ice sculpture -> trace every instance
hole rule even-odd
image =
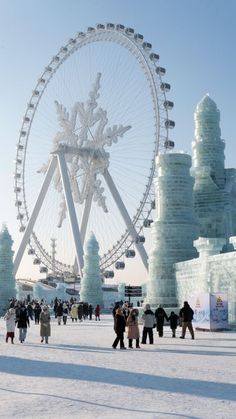
[[[224,142],[221,138],[220,123],[220,113],[214,101],[207,94],[197,105],[195,116],[195,140],[193,144],[193,174],[195,178],[194,193],[194,204],[200,227],[200,238],[194,243],[199,252],[199,258],[174,264],[176,275],[177,295],[179,306],[195,292],[227,292],[229,307],[229,323],[236,323],[236,254],[233,250],[236,243],[236,229],[236,169],[224,169]]]
[[[160,304],[167,307],[174,307],[177,305],[175,272],[173,264],[179,261],[195,258],[199,255],[192,242],[198,237],[198,226],[194,212],[193,201],[193,187],[194,179],[190,176],[191,158],[188,154],[180,153],[170,154],[163,154],[157,157],[157,164],[156,195],[157,218],[152,224],[151,230],[152,240],[152,245],[149,257],[149,279],[147,285],[147,302],[153,305]]]
[[[219,124],[220,120],[220,113],[214,101],[206,94],[196,107],[195,116],[195,140],[192,145],[193,155],[193,173],[195,178],[194,193],[194,201],[195,211],[199,220],[200,236],[210,239],[224,238],[229,237],[232,232],[232,227],[231,216],[229,206],[229,197],[225,189],[225,175],[224,162],[225,158],[224,153],[225,144],[221,137],[221,132]],[[208,244],[212,249],[212,244],[217,246],[216,253],[218,249],[217,240],[213,240],[213,244],[209,239]],[[204,241],[201,240],[201,247]],[[221,241],[219,241],[222,247]]]
[[[6,225],[3,225],[0,234],[0,314],[1,316],[9,305],[9,299],[10,299],[16,296],[15,281],[13,274],[13,256],[14,252],[12,250],[12,246],[13,242],[12,238],[7,229]]]
[[[94,234],[91,232],[90,236],[85,246],[85,256],[84,261],[83,276],[81,280],[80,297],[80,301],[83,301],[93,305],[94,307],[98,304],[103,307],[103,300],[102,285],[100,268],[99,263],[100,259],[99,254],[99,246]]]
[[[40,282],[35,282],[34,287],[34,299],[35,299],[39,301],[43,299],[45,301],[43,302],[51,303],[56,297],[61,300],[65,301],[69,300],[71,296],[67,293],[66,292],[66,284],[64,283],[57,283],[57,284],[56,288],[52,287]]]

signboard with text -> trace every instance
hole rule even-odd
[[[220,293],[197,293],[193,295],[189,298],[189,303],[194,311],[193,325],[197,328],[208,330],[228,329],[228,297],[227,293],[218,292]]]

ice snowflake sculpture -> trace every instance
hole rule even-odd
[[[105,151],[105,147],[110,147],[132,127],[130,126],[116,125],[108,126],[107,112],[98,105],[99,91],[100,87],[101,73],[98,73],[89,95],[87,102],[76,102],[69,113],[63,105],[55,101],[57,116],[59,123],[62,130],[57,133],[53,141],[53,148],[52,152],[56,153],[61,146],[67,146],[67,151],[65,155],[70,179],[73,198],[76,203],[83,204],[87,198],[91,193],[94,201],[102,208],[104,212],[108,212],[104,190],[102,183],[98,176],[102,174],[105,169],[109,167],[109,153]],[[61,227],[67,211],[59,170],[57,169],[54,178],[54,185],[56,190],[62,194],[62,200],[60,206],[58,227]],[[46,173],[49,163],[48,162],[37,172]]]

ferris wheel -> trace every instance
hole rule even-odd
[[[41,272],[66,273],[82,273],[84,254],[83,249],[87,234],[93,231],[99,243],[101,258],[100,266],[105,277],[114,277],[114,269],[125,269],[125,258],[131,258],[139,254],[145,267],[148,267],[144,230],[152,224],[151,213],[155,205],[153,182],[155,171],[155,158],[158,154],[174,147],[174,143],[169,137],[169,132],[175,124],[168,115],[174,104],[165,97],[171,85],[163,80],[166,70],[159,65],[159,55],[152,51],[152,45],[132,29],[119,24],[106,23],[90,27],[69,40],[51,60],[38,80],[30,98],[24,115],[18,142],[14,177],[17,213],[22,240],[14,261],[14,272],[16,273],[26,248]]]

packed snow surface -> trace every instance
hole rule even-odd
[[[164,329],[164,337],[160,339],[154,331],[154,345],[141,345],[141,349],[114,350],[111,346],[115,336],[112,315],[102,315],[100,322],[86,320],[81,323],[73,323],[69,317],[67,325],[58,326],[55,319],[52,319],[52,335],[49,340],[49,344],[40,343],[39,326],[32,322],[27,334],[26,342],[21,344],[18,339],[18,330],[16,329],[15,345],[5,343],[5,321],[0,319],[0,414],[1,418],[91,418],[193,418],[235,418],[236,406],[236,332],[213,333],[207,332],[196,332],[196,340],[191,340],[187,332],[185,340],[179,339],[180,328],[175,339],[171,338],[171,332],[168,326]]]

